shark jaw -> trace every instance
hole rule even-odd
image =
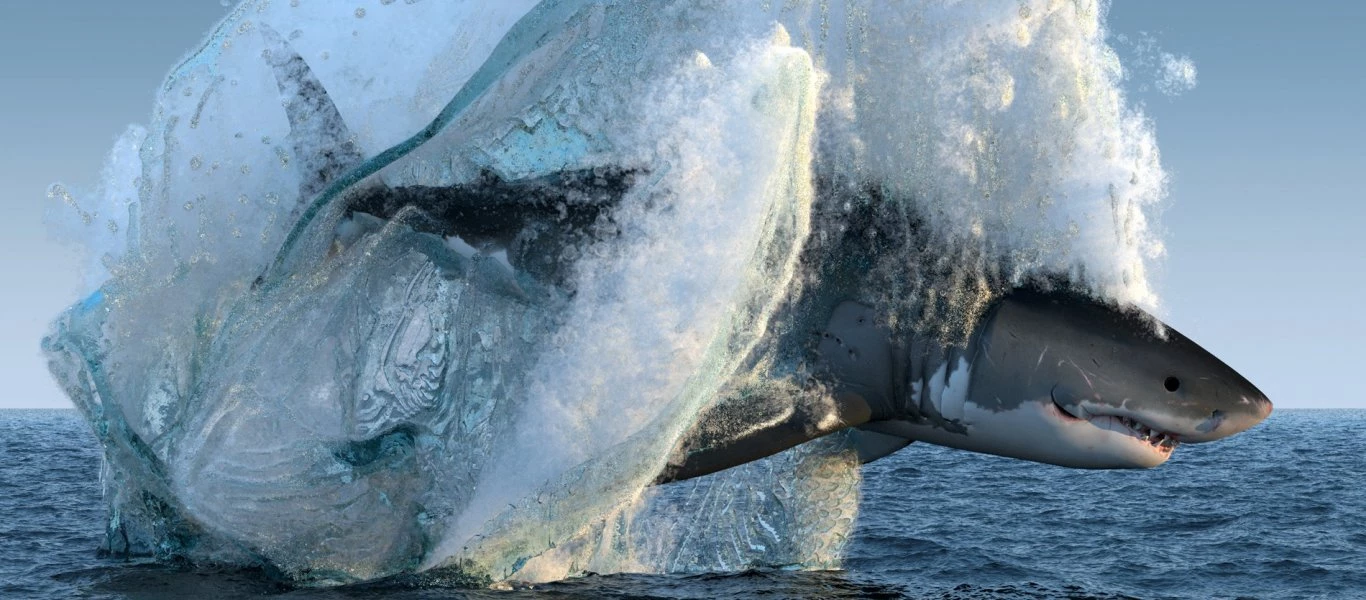
[[[1151,428],[1139,420],[1113,415],[1101,415],[1088,418],[1075,417],[1047,398],[1040,401],[1023,402],[1008,410],[989,410],[970,401],[963,403],[963,418],[958,422],[966,428],[966,433],[955,433],[929,424],[906,421],[889,421],[877,424],[869,429],[918,441],[964,450],[1073,468],[1100,469],[1139,469],[1156,467],[1167,461],[1179,443],[1175,436]]]
[[[1071,426],[1089,426],[1120,434],[1163,456],[1164,462],[1180,443],[1178,434],[1165,431],[1151,425],[1144,419],[1115,414],[1089,414],[1075,415],[1070,412],[1050,393],[1051,407],[1058,418]]]

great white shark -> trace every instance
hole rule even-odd
[[[1247,430],[1271,414],[1272,402],[1242,375],[1175,329],[1140,308],[1098,299],[1055,277],[1029,282],[999,294],[973,325],[964,343],[947,343],[936,336],[892,332],[882,310],[861,302],[856,266],[840,266],[845,274],[804,295],[818,298],[791,312],[785,330],[817,332],[812,341],[786,340],[779,343],[804,346],[786,353],[803,365],[776,365],[714,404],[679,443],[657,483],[685,480],[763,458],[820,437],[850,429],[862,461],[878,460],[916,441],[1066,467],[1100,469],[1149,468],[1163,464],[1181,444],[1210,442]],[[545,257],[563,256],[552,247],[580,241],[638,177],[632,170],[611,168],[558,174],[513,183],[489,174],[470,184],[444,188],[375,188],[354,199],[350,210],[387,219],[412,208],[434,218],[414,225],[431,233],[467,238],[484,250],[506,252],[512,268],[534,272],[551,282],[562,282],[571,266],[545,262]],[[867,251],[844,245],[838,264]],[[826,260],[829,256],[807,256],[806,262]]]
[[[1247,430],[1271,414],[1272,402],[1245,378],[1185,336],[1138,309],[1121,307],[1074,292],[1022,287],[1003,295],[987,310],[964,347],[950,348],[926,338],[897,341],[880,322],[873,308],[848,300],[836,306],[810,355],[816,366],[804,388],[818,392],[792,395],[794,402],[759,393],[717,403],[678,446],[659,482],[688,479],[768,456],[818,437],[851,428],[862,461],[877,460],[915,441],[1066,467],[1099,469],[1150,468],[1165,463],[1180,444],[1210,442]]]
[[[757,364],[715,398],[678,441],[653,482],[663,484],[714,474],[842,431],[863,463],[887,457],[915,441],[1073,468],[1155,468],[1182,445],[1214,441],[1246,430],[1267,417],[1273,406],[1264,394],[1228,365],[1145,311],[1089,295],[1079,283],[1046,276],[990,291],[986,308],[972,314],[963,340],[893,325],[889,308],[870,300],[868,270],[882,249],[861,234],[876,225],[876,215],[840,214],[846,236],[803,253],[800,270],[817,276],[775,318],[778,322],[765,344],[781,359]],[[160,450],[190,457],[174,470],[102,395],[71,388],[125,476],[142,495],[119,506],[143,507],[167,538],[183,539],[213,530],[301,577],[317,566],[300,548],[316,551],[309,527],[327,531],[322,564],[372,565],[347,576],[365,579],[406,569],[428,548],[406,529],[409,514],[395,509],[385,522],[364,511],[406,497],[414,508],[417,483],[388,473],[410,467],[412,478],[436,476],[415,466],[424,424],[407,418],[441,404],[446,363],[429,358],[447,346],[411,344],[384,349],[415,356],[379,356],[353,379],[360,391],[328,387],[352,370],[361,351],[343,345],[318,353],[316,373],[274,360],[280,347],[311,351],[293,330],[245,326],[258,338],[210,347],[228,356],[229,376],[306,383],[327,393],[295,396],[342,405],[377,382],[402,388],[379,390],[372,397],[402,396],[394,403],[350,409],[383,424],[338,432],[305,429],[318,425],[256,416],[253,411],[177,415],[177,426],[229,436],[267,430],[284,439],[296,430],[324,442],[261,452],[254,444],[222,444],[201,455],[198,434]],[[369,307],[387,305],[386,292],[420,267],[425,282],[483,277],[498,284],[490,297],[513,298],[524,280],[449,257],[439,238],[458,238],[479,252],[505,254],[505,266],[548,289],[565,292],[576,264],[567,249],[614,235],[612,212],[622,197],[650,175],[649,165],[609,165],[508,181],[492,171],[454,186],[389,186],[364,182],[366,165],[341,114],[301,56],[265,25],[260,29],[290,127],[301,198],[336,198],[346,214],[331,248],[345,248],[379,227],[412,229],[386,243],[405,244],[403,259],[371,273],[345,273],[323,287],[362,311],[314,310],[308,294],[272,296],[271,282],[290,279],[283,257],[264,271],[241,301],[248,308],[274,302],[316,317],[319,324],[347,331],[379,331]],[[83,383],[103,377],[100,317],[107,309],[102,291],[69,312],[74,334],[45,341],[57,371],[70,367],[67,380]],[[817,170],[815,210],[848,203],[874,207],[885,201],[869,182],[840,185],[841,174]],[[440,342],[455,329],[445,314],[415,301],[416,330]],[[259,518],[262,506],[315,517],[291,537]],[[194,393],[236,407],[243,387],[228,380],[205,383]],[[377,378],[373,372],[412,363],[427,370]],[[251,499],[220,506],[217,484]],[[256,454],[269,455],[273,476],[262,482]],[[119,536],[125,553],[133,551],[122,521],[114,521]],[[209,498],[182,498],[185,489]],[[299,481],[315,487],[300,495]]]
[[[805,253],[803,271],[822,272],[816,289],[805,290],[782,330],[820,332],[813,343],[799,334],[777,341],[796,364],[776,365],[731,398],[720,398],[681,442],[657,482],[664,483],[699,476],[768,456],[822,436],[852,428],[861,458],[874,461],[916,441],[1056,465],[1080,468],[1152,468],[1165,462],[1180,444],[1209,442],[1247,430],[1271,414],[1272,402],[1242,375],[1172,327],[1142,309],[1094,297],[1062,277],[1044,277],[998,293],[961,343],[948,343],[936,336],[891,331],[884,311],[861,301],[870,282],[861,274],[877,251],[858,232],[873,226],[866,215],[844,215],[852,232],[827,248]],[[424,232],[464,239],[486,252],[506,253],[509,267],[532,274],[552,286],[563,285],[573,268],[560,248],[602,235],[614,204],[645,174],[636,168],[610,167],[557,173],[526,180],[506,181],[490,172],[467,184],[442,187],[376,187],[353,197],[347,210],[388,220],[410,210],[430,217],[412,222]],[[822,180],[820,204],[841,204],[850,192]]]
[[[1095,298],[1064,278],[1046,276],[997,294],[973,325],[965,343],[947,343],[935,336],[892,332],[883,310],[860,302],[868,282],[859,275],[876,251],[853,234],[822,254],[805,253],[805,271],[825,271],[823,288],[807,293],[804,307],[789,313],[789,330],[819,330],[818,343],[789,339],[778,342],[803,347],[783,353],[799,363],[770,368],[771,382],[747,383],[736,396],[718,399],[679,443],[656,482],[680,481],[757,460],[826,435],[849,429],[862,461],[880,459],[916,441],[1066,467],[1100,469],[1153,468],[1167,461],[1179,445],[1215,441],[1249,429],[1270,415],[1272,402],[1242,375],[1175,329],[1139,308]],[[404,218],[416,230],[471,242],[479,250],[505,253],[509,267],[531,274],[551,286],[564,286],[574,265],[564,260],[562,249],[602,235],[614,205],[648,169],[609,165],[510,182],[489,171],[474,181],[446,187],[371,187],[347,197],[347,213],[390,219],[415,212],[424,218]],[[353,138],[324,89],[289,45],[269,30],[266,37],[280,50],[272,63],[293,129],[330,131],[297,149],[303,155],[318,157],[306,172],[302,186],[310,195],[361,161],[351,147],[337,142]],[[847,203],[834,182],[840,174],[822,173],[817,206]],[[856,193],[877,197],[876,190],[855,185]],[[850,221],[849,232],[871,226]]]
[[[878,185],[817,168],[815,212],[841,213],[835,242],[803,250],[800,268],[816,284],[797,293],[769,340],[781,361],[760,364],[708,406],[679,440],[654,482],[659,485],[695,478],[758,460],[841,431],[861,462],[872,462],[918,442],[1072,468],[1139,469],[1163,465],[1181,445],[1211,442],[1249,429],[1271,414],[1272,402],[1242,375],[1172,327],[1142,309],[1097,297],[1065,276],[1047,274],[988,293],[989,306],[973,315],[962,340],[891,326],[890,309],[868,301],[873,282],[866,274],[885,248],[865,233],[880,226],[877,206],[890,204]],[[464,248],[506,257],[503,265],[553,288],[566,289],[576,266],[566,249],[616,234],[611,211],[639,181],[651,179],[649,165],[608,165],[509,180],[490,170],[469,182],[438,186],[359,185],[338,196],[348,217],[338,231],[374,227],[373,219],[402,222],[418,232],[462,240]],[[333,134],[313,138],[320,147],[298,151],[321,158],[302,179],[307,190],[324,190],[332,176],[358,167],[357,155],[327,149],[352,137],[320,84],[291,84],[314,81],[301,59],[274,63],[282,94],[304,109],[290,112],[291,128],[307,131],[321,121]],[[830,207],[852,205],[873,210],[838,211]],[[920,223],[909,223],[913,238]],[[283,44],[280,54],[294,56]]]
[[[823,436],[851,428],[860,457],[866,462],[883,457],[915,441],[1068,467],[1102,469],[1155,467],[1165,462],[1179,445],[1214,441],[1247,430],[1271,414],[1272,402],[1242,375],[1172,327],[1142,309],[1095,298],[1064,279],[1046,277],[1000,293],[974,324],[965,343],[952,345],[932,335],[894,334],[882,311],[857,299],[866,283],[857,274],[870,249],[836,245],[840,257],[806,256],[807,268],[841,271],[819,289],[805,293],[818,298],[792,313],[785,329],[820,331],[816,343],[790,339],[779,343],[810,347],[790,352],[805,368],[782,364],[773,369],[772,381],[747,384],[735,398],[720,398],[681,442],[657,482],[685,480],[756,460]],[[555,285],[563,285],[574,265],[563,263],[561,248],[602,234],[601,222],[642,173],[628,168],[610,167],[558,173],[522,181],[506,181],[491,172],[468,184],[444,187],[373,188],[351,199],[350,212],[389,219],[412,209],[430,218],[412,222],[418,230],[465,240],[483,251],[506,253],[509,266]]]

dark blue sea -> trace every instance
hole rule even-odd
[[[842,572],[765,571],[697,576],[596,576],[509,592],[426,587],[420,580],[399,580],[337,589],[292,589],[257,572],[215,572],[97,556],[105,512],[98,477],[100,451],[82,419],[73,411],[0,410],[0,598],[199,598],[265,596],[292,598],[973,598],[1366,598],[1366,410],[1281,410],[1250,432],[1213,444],[1181,447],[1169,463],[1153,471],[1077,471],[917,444],[866,468],[860,523]]]

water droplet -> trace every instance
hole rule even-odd
[[[362,8],[355,9],[355,14],[356,18],[364,18],[366,15],[366,9]]]
[[[69,204],[74,204],[74,203],[69,193],[63,184],[55,183],[49,187],[47,194],[48,198],[61,200]]]

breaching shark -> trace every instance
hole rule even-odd
[[[1210,442],[1247,430],[1271,414],[1273,403],[1246,378],[1184,335],[1139,308],[1098,299],[1056,280],[1037,281],[1000,293],[977,320],[964,344],[947,344],[932,335],[894,334],[878,309],[855,300],[859,284],[848,284],[854,272],[804,294],[813,299],[794,312],[783,330],[814,333],[779,342],[801,346],[781,353],[799,364],[771,365],[771,379],[748,382],[732,397],[717,400],[679,444],[657,483],[686,480],[763,458],[823,436],[851,428],[860,459],[866,462],[887,456],[915,441],[1068,467],[1100,469],[1149,468],[1163,464],[1180,444]],[[561,280],[563,265],[548,269],[538,258],[562,254],[545,249],[546,240],[578,240],[634,179],[630,171],[613,169],[557,174],[531,181],[507,182],[490,175],[468,185],[440,188],[373,190],[354,202],[352,210],[386,218],[412,206],[435,218],[426,226],[434,233],[474,240],[483,248],[507,251],[512,268],[541,271],[549,280]],[[536,248],[520,243],[527,228],[555,231],[555,236],[538,235]],[[845,247],[841,260],[859,251]]]
[[[1273,404],[1241,375],[1180,333],[1136,308],[1125,309],[1075,293],[1024,287],[1003,295],[981,318],[966,347],[947,349],[927,340],[892,338],[870,307],[846,300],[834,309],[811,356],[817,374],[809,384],[824,393],[799,395],[805,401],[785,404],[764,396],[729,399],[714,406],[680,445],[660,481],[687,479],[767,456],[808,440],[853,427],[861,460],[867,462],[887,455],[915,441],[1069,467],[1086,468],[1152,468],[1165,462],[1179,444],[1214,441],[1243,431],[1265,419]]]
[[[738,387],[734,396],[716,400],[678,445],[656,483],[685,480],[754,461],[835,432],[850,430],[862,462],[880,459],[916,441],[1066,467],[1099,469],[1150,468],[1165,463],[1180,444],[1210,442],[1247,430],[1270,415],[1273,403],[1240,373],[1143,309],[1095,298],[1064,278],[1047,276],[995,294],[988,309],[980,311],[964,343],[947,343],[936,336],[892,332],[882,311],[857,300],[871,283],[862,277],[876,252],[858,232],[874,225],[854,215],[843,239],[820,251],[805,252],[802,270],[823,273],[815,290],[803,290],[781,331],[798,332],[776,340],[789,363],[769,365],[769,373]],[[564,260],[564,246],[584,244],[602,233],[614,206],[649,169],[623,166],[560,172],[512,182],[488,171],[472,182],[448,186],[370,187],[347,197],[347,212],[390,220],[407,211],[425,217],[407,220],[418,231],[463,239],[484,251],[505,253],[509,267],[530,274],[552,287],[564,285],[575,265]],[[273,65],[294,127],[312,121],[336,131],[312,143],[330,145],[352,137],[324,90],[301,60],[272,35],[286,57]],[[332,175],[352,168],[360,159],[351,153],[300,148],[301,153],[326,157],[304,181],[309,193],[322,189]],[[832,185],[838,175],[817,173],[818,205],[846,204],[850,186]],[[877,193],[854,186],[854,193],[877,198]]]
[[[67,313],[45,345],[55,370],[104,443],[112,473],[110,550],[245,556],[275,565],[293,577],[350,581],[389,575],[451,556],[432,552],[431,524],[460,511],[473,491],[498,424],[490,415],[504,387],[474,390],[474,381],[516,380],[514,357],[530,354],[534,336],[509,335],[504,345],[467,335],[479,311],[510,332],[548,323],[538,299],[571,297],[580,249],[620,234],[613,212],[632,192],[650,184],[658,164],[618,164],[545,170],[517,179],[491,171],[458,183],[400,186],[371,175],[433,137],[450,120],[443,116],[407,142],[366,160],[322,83],[284,38],[262,23],[260,30],[291,129],[299,198],[310,201],[276,259],[247,289],[227,288],[188,352],[166,349],[165,368],[145,372],[111,361],[105,319],[123,318],[100,291]],[[901,234],[865,235],[885,223],[877,208],[898,202],[877,186],[816,160],[811,220],[840,225],[801,249],[793,289],[775,290],[783,305],[767,315],[759,353],[709,400],[663,461],[624,449],[601,461],[609,471],[618,459],[649,463],[636,474],[662,485],[716,473],[840,432],[864,463],[886,457],[916,441],[1073,468],[1152,468],[1164,463],[1181,444],[1211,442],[1246,430],[1270,415],[1267,396],[1229,366],[1147,312],[1088,294],[1083,283],[1056,276],[989,285],[954,337],[899,323],[871,272],[897,244],[933,244],[903,221]],[[442,114],[457,115],[486,93],[522,54],[498,49]],[[506,257],[499,267],[455,256],[442,238],[457,238],[481,253]],[[774,81],[811,80],[811,62],[782,60]],[[292,255],[326,256],[316,271],[292,272]],[[529,25],[503,44],[551,39]],[[444,444],[470,450],[471,460],[447,460]],[[539,528],[521,537],[539,544],[559,539]],[[504,554],[521,558],[544,549],[530,544]],[[574,500],[604,495],[574,487]],[[561,27],[555,12],[546,12],[545,27]]]

